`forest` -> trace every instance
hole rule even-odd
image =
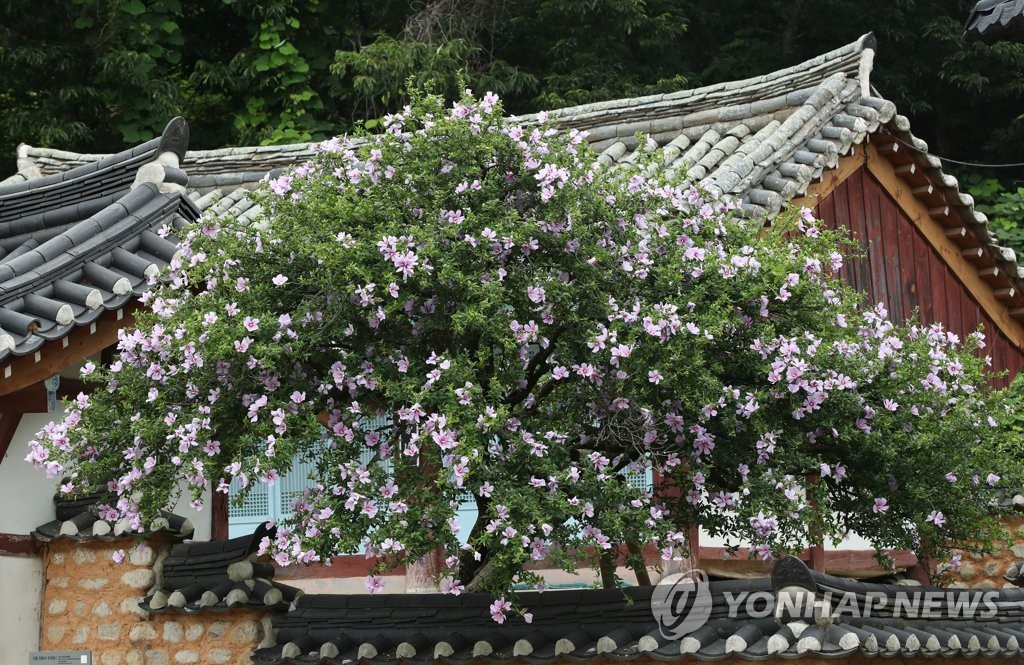
[[[1022,143],[1024,139],[1024,43],[1000,42],[990,45],[963,41],[963,24],[975,0],[759,0],[443,0],[205,0],[189,2],[178,0],[7,0],[0,9],[0,173],[11,174],[18,143],[93,152],[111,152],[155,136],[171,116],[184,115],[190,123],[193,148],[315,141],[362,126],[373,131],[384,115],[403,106],[410,80],[453,98],[463,85],[500,94],[509,113],[524,113],[596,101],[675,90],[753,76],[797,63],[874,31],[879,43],[872,80],[878,91],[911,118],[915,132],[974,195],[1006,243],[1024,250],[1024,233],[1015,223],[1024,207]]]

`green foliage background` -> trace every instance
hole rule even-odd
[[[0,174],[12,173],[18,143],[106,153],[153,137],[174,114],[190,120],[193,148],[284,143],[326,138],[364,122],[372,130],[382,116],[406,104],[406,83],[433,81],[438,92],[454,98],[462,76],[474,89],[499,92],[509,113],[522,113],[613,98],[673,90],[761,74],[802,61],[874,31],[880,43],[871,83],[912,119],[915,134],[927,139],[934,154],[967,162],[1017,163],[1024,140],[1024,44],[1005,42],[990,45],[963,43],[961,27],[975,0],[761,0],[451,0],[258,0],[7,0],[0,9]],[[1008,245],[1024,251],[1018,212],[1024,169],[979,169],[946,164],[948,170],[977,184],[971,190],[982,205],[999,208],[999,234]]]
[[[435,77],[452,92],[457,71],[465,71],[473,85],[495,89],[514,113],[709,83],[759,74],[806,59],[874,30],[880,42],[874,84],[914,118],[918,133],[933,138],[938,152],[977,160],[1013,157],[1012,140],[1024,134],[1016,116],[1022,108],[1024,45],[1005,43],[990,46],[963,43],[959,37],[972,0],[765,1],[583,0],[454,0],[358,2],[274,0],[86,0],[33,2],[12,0],[0,6],[0,98],[6,109],[0,121],[0,153],[8,160],[16,141],[59,147],[110,150],[153,134],[173,112],[187,115],[195,130],[197,146],[314,139],[349,126],[354,118],[377,117],[402,105],[407,77]]]

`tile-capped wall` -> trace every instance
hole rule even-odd
[[[150,541],[137,548],[135,540],[126,539],[118,541],[94,542],[55,541],[46,545],[44,552],[45,584],[42,611],[40,649],[50,651],[91,649],[95,665],[188,665],[194,663],[221,665],[248,665],[252,654],[265,637],[265,614],[242,608],[213,613],[182,614],[173,612],[151,614],[139,608],[139,603],[155,584],[162,559],[169,544],[165,541]],[[113,554],[120,548],[129,553],[121,564],[113,562]]]
[[[1024,517],[1011,517],[1004,522],[1010,537],[1007,542],[998,543],[994,552],[984,556],[966,553],[961,554],[962,561],[959,570],[950,574],[952,586],[983,589],[998,589],[1019,586],[1007,580],[1008,574],[1015,578],[1020,577],[1020,567],[1024,559]]]

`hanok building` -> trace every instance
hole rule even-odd
[[[107,359],[118,329],[129,324],[150,279],[174,257],[174,230],[203,214],[228,213],[253,220],[261,214],[249,194],[268,173],[302,164],[313,156],[308,144],[186,152],[184,124],[174,120],[162,137],[116,156],[86,155],[21,146],[17,174],[0,185],[0,449],[0,491],[11,508],[0,514],[0,581],[6,604],[0,619],[0,642],[19,660],[30,649],[90,649],[102,665],[159,662],[267,663],[488,661],[721,660],[836,659],[853,663],[871,656],[1020,656],[1024,647],[1024,591],[1020,591],[1024,533],[1017,519],[1014,543],[990,561],[965,563],[962,582],[980,588],[967,602],[991,601],[994,614],[969,616],[942,598],[922,614],[917,596],[904,602],[915,613],[854,615],[835,612],[828,594],[851,593],[859,609],[872,597],[895,603],[908,587],[850,580],[890,575],[875,566],[868,543],[847,543],[835,549],[810,548],[803,554],[813,572],[788,559],[770,582],[767,569],[746,561],[722,561],[722,546],[695,531],[692,544],[699,566],[718,576],[751,579],[712,582],[709,620],[685,634],[665,636],[654,619],[650,589],[620,592],[559,591],[521,599],[534,611],[534,622],[491,623],[486,598],[431,595],[333,596],[314,592],[352,587],[314,574],[277,570],[256,561],[255,534],[224,541],[233,517],[222,500],[212,514],[168,515],[152,527],[156,534],[119,569],[108,560],[124,527],[104,522],[83,503],[51,510],[52,483],[23,465],[27,442],[47,419],[61,417],[56,398],[78,391],[73,372],[86,358]],[[842,276],[901,321],[917,313],[924,322],[941,322],[962,337],[984,325],[994,368],[1016,375],[1024,364],[1024,275],[1012,251],[1001,247],[972,201],[870,81],[875,42],[870,36],[788,69],[755,78],[669,94],[605,102],[555,111],[549,115],[562,127],[588,131],[591,144],[608,166],[633,160],[638,131],[656,140],[666,169],[685,169],[691,178],[735,198],[748,215],[770,220],[788,200],[811,207],[830,227],[847,229],[862,252],[845,266]],[[798,595],[816,609],[813,617],[769,612],[754,604],[731,612],[728,601],[740,593]],[[896,553],[901,578],[915,577],[915,561],[910,553]],[[355,575],[358,562],[340,559],[335,569]],[[269,500],[256,512],[274,511]]]

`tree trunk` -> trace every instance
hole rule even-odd
[[[489,559],[480,567],[475,570],[474,576],[466,585],[465,592],[469,593],[476,592],[482,592],[486,590],[488,580],[493,576],[494,568],[493,559]]]
[[[616,588],[615,562],[614,559],[613,550],[605,550],[600,553],[600,565],[599,567],[602,580],[602,586],[606,589]]]
[[[650,576],[645,564],[642,547],[637,542],[628,542],[627,547],[629,554],[628,564],[636,576],[637,584],[641,586],[647,586],[651,585],[651,581]]]

